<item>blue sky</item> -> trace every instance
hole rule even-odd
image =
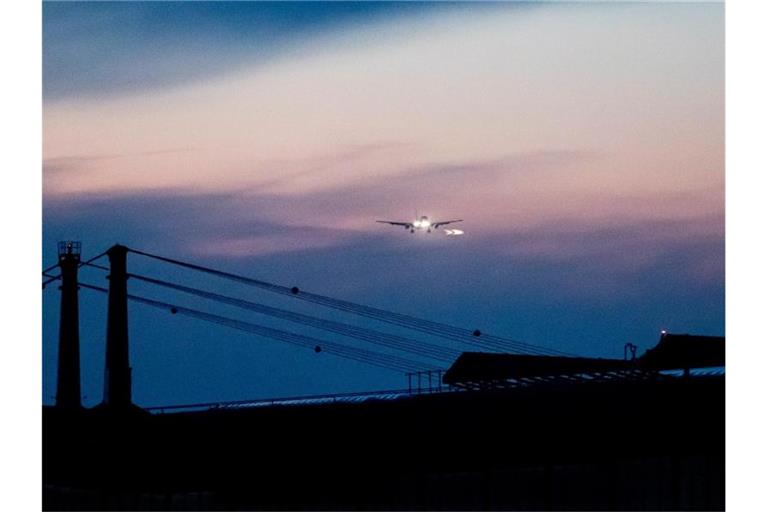
[[[659,331],[724,334],[723,11],[722,4],[465,4],[45,3],[44,8],[43,266],[55,262],[55,242],[64,239],[82,240],[86,256],[118,243],[324,294],[584,355],[620,357],[628,340],[645,349],[655,344]],[[131,305],[131,334],[135,400],[145,405],[402,387],[406,382],[401,375]],[[106,299],[83,290],[81,328],[84,390],[89,406],[101,400]],[[133,271],[362,325],[367,321],[308,308],[254,290],[177,271],[130,256]],[[435,217],[464,218],[464,237],[414,236],[373,222],[381,218],[410,220],[415,211]],[[55,288],[44,292],[44,400],[50,403],[55,387],[58,298]],[[311,332],[130,283],[137,292],[296,332]],[[99,271],[83,271],[83,281],[105,284]]]
[[[290,57],[291,51],[316,39],[352,28],[375,27],[377,21],[402,17],[413,19],[463,7],[457,4],[409,2],[403,3],[373,2],[44,2],[44,93],[47,98],[58,98],[83,94],[94,95],[114,94],[138,88],[154,88],[207,78],[212,75]]]

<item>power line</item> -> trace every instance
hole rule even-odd
[[[337,356],[392,370],[403,372],[410,372],[424,370],[423,366],[416,362],[397,356],[356,348],[333,342],[325,341],[306,336],[229,318],[140,296],[129,294],[127,299],[177,314],[181,314],[208,322],[255,334],[264,337],[312,349],[318,352],[324,351]],[[108,294],[108,289],[80,282],[78,286]]]
[[[424,342],[420,342],[403,337],[315,317],[215,293],[129,272],[129,277],[152,284],[223,303],[270,316],[354,338],[371,343],[380,345],[446,362],[453,362],[458,355],[458,351]],[[99,265],[90,264],[88,265],[104,270],[109,270]]]
[[[54,276],[49,276],[48,273],[52,270],[59,266],[58,262],[56,265],[53,265],[42,271],[43,276],[50,277],[50,278],[42,283],[43,290],[46,286],[46,285],[61,278],[61,274]],[[83,261],[78,264],[78,268],[88,265],[107,254],[107,250],[101,253],[86,261]]]
[[[214,275],[264,289],[268,291],[298,298],[303,300],[399,326],[409,328],[432,335],[498,351],[530,353],[541,355],[571,355],[564,352],[483,333],[478,330],[473,331],[411,316],[387,311],[321,295],[303,291],[296,287],[291,288],[243,276],[129,248],[131,252],[179,266]]]
[[[59,263],[57,263],[55,264],[50,266],[42,271],[42,274],[46,274],[51,271],[58,267],[59,267]]]
[[[158,260],[232,280],[327,307],[391,324],[415,330],[426,334],[481,347],[487,350],[545,355],[571,355],[561,351],[534,345],[484,333],[477,330],[473,331],[404,314],[396,313],[300,290],[296,287],[289,288],[264,281],[169,258],[129,248],[131,252]],[[389,341],[396,343],[413,341],[390,334]],[[89,265],[97,259],[105,255],[106,251],[82,263],[78,266]],[[238,304],[229,304],[250,308],[255,304],[244,300]],[[190,293],[192,289],[197,293],[212,293],[186,287],[190,290],[179,290]],[[61,277],[54,276],[43,283],[43,287],[49,283]],[[370,337],[372,331],[376,337],[383,334],[370,330],[366,335]],[[324,325],[327,329],[339,327],[331,324]],[[440,346],[431,345],[439,350],[450,350]],[[450,357],[447,352],[442,352],[441,357]],[[431,350],[426,344],[422,344],[422,349]],[[225,297],[214,294],[218,300]],[[353,335],[349,330],[343,335]],[[270,312],[278,314],[281,310]],[[301,322],[297,316],[294,321]],[[329,322],[320,319],[314,321]],[[308,321],[308,317],[300,320]],[[400,338],[399,341],[392,338]]]

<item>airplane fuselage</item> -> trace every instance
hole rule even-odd
[[[423,230],[428,232],[432,232],[432,224],[426,216],[422,216],[422,217],[416,220],[412,223],[410,227],[405,225],[405,229],[410,229],[411,234],[416,230]]]
[[[463,221],[460,219],[433,222],[426,216],[422,216],[419,219],[410,222],[382,220],[378,220],[375,222],[389,224],[395,226],[400,226],[414,234],[418,230],[430,233],[441,226]]]

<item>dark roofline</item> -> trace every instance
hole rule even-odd
[[[462,353],[444,375],[443,380],[445,384],[459,386],[470,383],[487,383],[543,377],[637,371],[655,371],[671,369],[683,369],[725,366],[725,337],[684,334],[674,334],[663,332],[658,344],[644,353],[639,359],[632,360],[580,357],[547,356],[470,352]]]
[[[466,352],[461,354],[444,375],[443,382],[450,385],[456,385],[468,382],[479,382],[530,378],[585,373],[609,372],[627,370],[634,368],[632,362],[615,359],[576,357],[546,356]]]
[[[657,370],[668,369],[715,367],[725,367],[725,337],[667,333],[663,331],[656,346],[646,351],[639,359],[640,364],[645,368]]]

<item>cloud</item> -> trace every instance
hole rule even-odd
[[[93,164],[103,163],[105,161],[138,156],[150,156],[172,154],[194,151],[194,148],[169,148],[167,149],[155,149],[125,154],[71,155],[52,157],[43,159],[43,168],[44,172],[56,172],[60,170],[65,170],[75,172],[84,170]]]
[[[107,246],[117,242],[161,250],[202,255],[250,256],[289,250],[300,250],[315,246],[329,246],[344,235],[342,230],[309,225],[290,225],[273,221],[264,213],[279,207],[280,199],[276,197],[246,197],[238,193],[198,194],[183,190],[164,190],[125,194],[94,194],[63,196],[48,199],[44,206],[44,232],[49,235],[71,233],[76,238],[84,238],[91,247]]]
[[[359,189],[355,200],[339,205],[337,198],[346,195],[339,191],[297,196],[233,192],[214,194],[197,194],[182,190],[153,191],[134,194],[92,195],[51,198],[45,204],[45,230],[76,229],[96,239],[116,240],[201,256],[248,258],[283,252],[314,253],[318,248],[343,250],[350,245],[361,244],[384,247],[400,247],[406,250],[432,250],[435,246],[456,247],[455,241],[441,237],[411,237],[375,223],[370,211],[378,207],[372,203],[380,184],[372,181],[366,189]],[[722,213],[641,217],[628,211],[625,216],[611,215],[601,218],[555,218],[532,223],[509,223],[498,229],[483,228],[472,218],[465,219],[464,228],[467,233],[459,247],[474,247],[496,257],[545,262],[565,262],[583,259],[605,260],[629,268],[643,268],[668,248],[685,245],[690,242],[715,243],[723,239],[724,221]],[[657,204],[674,202],[675,196],[658,198]],[[654,203],[645,203],[644,207],[652,212],[656,207]]]
[[[410,24],[402,19],[383,31],[346,33],[336,46],[308,51],[267,68],[249,65],[241,71],[175,87],[104,98],[85,94],[45,104],[44,153],[47,159],[91,154],[122,155],[108,162],[89,163],[67,179],[46,180],[46,195],[184,188],[209,193],[246,190],[298,195],[345,188],[352,197],[371,180],[379,180],[382,189],[402,190],[390,183],[403,179],[414,183],[403,198],[389,198],[392,210],[429,208],[439,214],[440,201],[478,214],[462,197],[469,190],[493,206],[495,219],[507,201],[508,208],[531,208],[531,201],[521,194],[543,197],[544,204],[567,204],[591,191],[604,196],[704,188],[722,184],[722,56],[709,50],[718,43],[721,9],[714,7],[630,5],[601,10],[606,22],[596,23],[594,5],[550,6],[526,10],[477,11],[465,19],[449,13]],[[511,178],[528,167],[547,170],[546,177],[527,174],[524,180]],[[668,15],[670,9],[690,22],[691,30],[679,31],[679,20]],[[194,148],[194,152],[161,152],[180,147]],[[568,39],[573,46],[559,44],[553,33]],[[643,42],[648,29],[652,26],[652,44]],[[498,193],[516,187],[510,195]],[[356,200],[345,196],[339,203]]]
[[[80,171],[86,168],[90,165],[119,157],[116,155],[84,155],[82,156],[63,156],[43,159],[43,168],[44,178],[54,174],[58,174],[64,172],[75,172]]]
[[[404,17],[419,18],[428,14],[456,9],[448,5],[367,3],[344,3],[327,5],[232,2],[182,2],[164,3],[142,2],[112,3],[84,2],[46,2],[43,6],[43,36],[44,96],[50,101],[85,95],[102,97],[150,89],[157,89],[228,74],[246,67],[260,67],[319,46],[323,41],[350,30],[379,25]]]
[[[409,166],[386,173],[371,174],[362,172],[358,174],[350,173],[349,183],[340,182],[329,175],[328,171],[333,171],[335,167],[354,165],[359,158],[373,156],[374,151],[388,150],[390,155],[395,149],[402,154],[402,150],[417,149],[415,144],[405,144],[369,145],[326,159],[316,159],[308,160],[308,169],[294,174],[278,178],[271,182],[256,187],[256,191],[280,192],[288,194],[301,193],[309,188],[311,193],[318,188],[331,188],[342,193],[351,189],[357,189],[361,187],[379,190],[382,195],[386,195],[390,186],[398,187],[398,182],[407,182],[412,189],[431,187],[438,181],[441,187],[449,186],[456,181],[465,184],[467,180],[474,180],[479,183],[521,173],[551,170],[563,170],[575,163],[590,161],[599,157],[598,151],[556,149],[527,151],[493,158],[440,161]],[[308,178],[314,182],[307,183]]]

